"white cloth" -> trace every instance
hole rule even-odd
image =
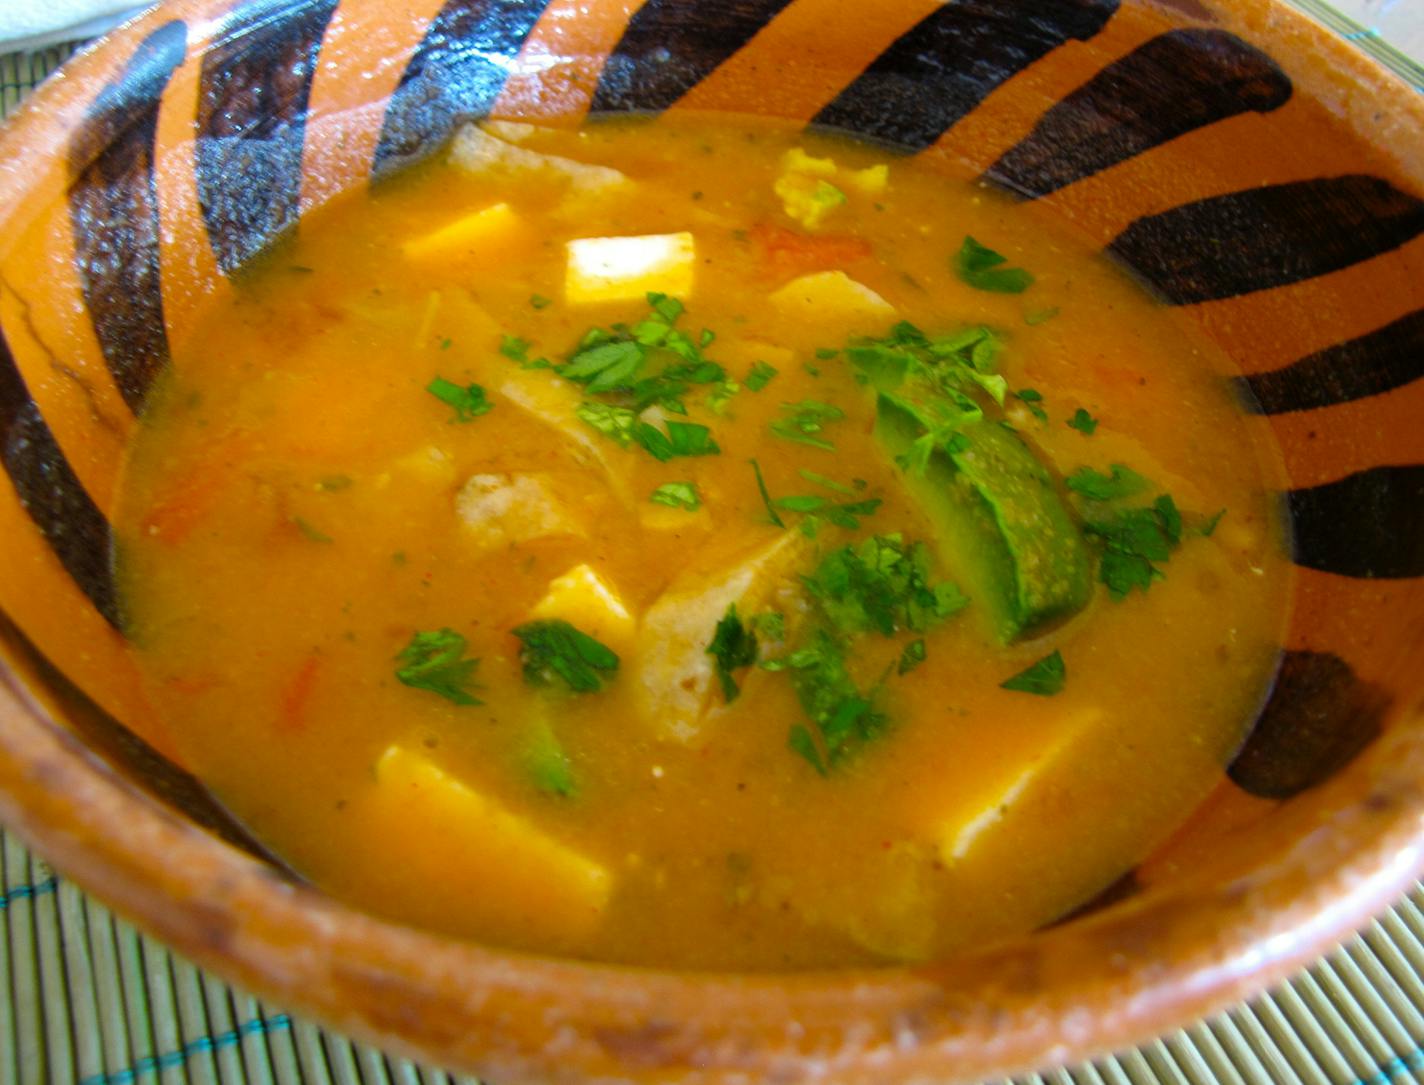
[[[54,42],[87,39],[104,32],[144,7],[133,0],[0,0],[0,50],[9,52],[37,48]]]

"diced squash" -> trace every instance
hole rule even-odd
[[[464,216],[442,227],[406,242],[402,250],[407,260],[422,264],[442,264],[465,258],[489,259],[507,255],[528,235],[522,219],[507,203],[501,202]]]
[[[850,323],[883,322],[896,316],[893,306],[872,289],[852,279],[841,270],[808,274],[792,280],[773,293],[770,298],[773,305],[786,316],[811,322],[830,323],[839,327]]]
[[[634,696],[643,716],[662,738],[689,744],[700,737],[709,718],[721,707],[722,692],[715,679],[714,661],[706,652],[717,624],[734,602],[740,614],[748,617],[766,608],[779,587],[789,585],[810,544],[801,532],[785,532],[737,562],[708,569],[695,567],[681,576],[647,609],[640,626],[633,670]]]
[[[547,476],[536,474],[489,473],[472,475],[457,497],[457,512],[467,533],[483,550],[543,538],[586,535],[585,527],[557,494]]]
[[[554,939],[575,937],[599,924],[611,894],[612,878],[604,866],[564,844],[439,767],[422,754],[399,744],[388,747],[375,765],[376,791],[368,815],[383,822],[383,838],[401,842],[401,881],[430,896],[437,885],[447,889],[451,872],[467,872],[477,884],[474,891],[460,896],[460,907],[469,913],[469,925]]]
[[[1065,811],[1049,812],[1044,806],[1051,803],[1053,790],[1061,785],[1081,751],[1081,740],[1097,728],[1103,715],[1099,710],[1085,710],[1065,720],[1057,727],[1052,739],[1027,766],[1018,757],[1004,764],[999,772],[987,772],[980,779],[981,786],[968,793],[960,791],[954,795],[955,807],[936,828],[941,861],[950,868],[970,862],[979,865],[1011,864],[1024,827],[1045,824],[1044,818],[1058,819]]]
[[[684,300],[691,294],[694,279],[695,243],[690,231],[670,234],[576,239],[567,243],[568,258],[565,289],[566,299],[573,305],[643,299],[648,292],[661,292]]]
[[[607,644],[619,646],[631,640],[637,624],[616,588],[588,564],[580,564],[552,581],[544,597],[532,608],[531,617],[563,619]]]

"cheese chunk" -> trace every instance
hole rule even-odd
[[[575,239],[567,243],[568,258],[565,288],[566,300],[574,304],[584,304],[643,299],[648,292],[659,292],[684,299],[691,293],[694,278],[695,244],[691,232],[669,234]]]
[[[895,314],[893,306],[873,290],[847,276],[843,271],[836,270],[808,274],[788,282],[770,296],[773,306],[789,317],[837,325],[893,318]]]
[[[580,564],[552,581],[544,597],[536,604],[531,613],[532,618],[561,618],[606,644],[621,645],[631,640],[636,628],[636,621],[616,589],[588,564]]]
[[[439,897],[430,890],[438,884],[447,897],[451,875],[471,882],[472,891],[456,894],[471,926],[477,921],[482,929],[508,932],[519,940],[528,935],[555,939],[576,937],[599,924],[611,894],[612,878],[605,867],[564,844],[436,765],[422,754],[399,744],[388,747],[375,764],[376,790],[367,812],[382,828],[381,838],[400,842],[399,879],[414,892]]]
[[[660,737],[688,744],[700,738],[710,717],[721,707],[722,692],[715,678],[714,659],[706,652],[717,624],[732,603],[744,619],[771,605],[779,588],[793,586],[793,574],[811,545],[800,532],[785,532],[739,561],[709,570],[695,567],[681,576],[647,609],[640,627],[633,671],[633,694],[641,712]],[[778,600],[774,607],[788,612],[795,604]]]
[[[465,258],[484,260],[507,255],[528,236],[524,223],[508,204],[501,202],[464,216],[440,228],[405,243],[401,251],[409,261],[422,264],[445,264]]]
[[[547,476],[538,474],[489,473],[472,475],[456,498],[456,508],[467,534],[482,548],[492,548],[543,538],[586,535],[585,527],[557,494]]]

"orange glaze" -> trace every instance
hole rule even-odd
[[[189,764],[262,839],[318,885],[380,913],[483,940],[598,959],[699,968],[778,969],[924,959],[1045,924],[1094,894],[1148,855],[1216,784],[1270,683],[1291,577],[1272,491],[1281,479],[1276,450],[1230,397],[1227,362],[1106,262],[1033,211],[910,160],[893,159],[884,193],[854,193],[814,231],[789,218],[773,188],[785,149],[800,145],[857,169],[882,160],[872,150],[775,125],[683,117],[514,133],[523,149],[618,168],[629,181],[604,192],[578,192],[547,170],[491,177],[442,161],[318,211],[182,344],[133,446],[120,504],[118,568],[149,693]],[[1042,391],[1046,424],[1011,397],[1008,415],[1058,474],[1124,462],[1170,493],[1189,515],[1228,511],[1210,539],[1189,531],[1152,588],[1115,603],[1100,585],[1085,612],[1028,643],[1000,646],[976,604],[925,634],[928,661],[904,676],[890,674],[876,702],[892,724],[823,777],[787,746],[789,727],[805,718],[785,672],[740,670],[741,698],[723,709],[720,692],[689,742],[671,737],[650,678],[647,612],[667,590],[722,572],[786,535],[768,522],[748,460],[759,461],[772,494],[832,494],[797,474],[807,468],[884,502],[855,532],[825,525],[808,541],[788,511],[792,556],[760,610],[787,608],[790,647],[803,634],[796,574],[813,572],[821,554],[877,531],[925,540],[931,528],[873,436],[873,400],[842,357],[817,358],[853,334],[882,334],[899,318],[937,335],[979,323],[997,329],[1008,386]],[[779,370],[763,391],[739,390],[717,414],[694,389],[687,419],[710,426],[721,454],[660,462],[582,425],[540,422],[509,397],[544,389],[577,402],[580,390],[547,369],[523,369],[497,350],[505,333],[530,341],[528,356],[562,362],[589,327],[643,319],[645,300],[570,306],[563,298],[567,239],[681,232],[695,236],[695,281],[678,328],[717,333],[706,354],[739,382],[759,359]],[[622,664],[600,692],[576,694],[526,683],[515,636],[555,579],[582,564],[595,569],[630,615],[603,636]],[[491,541],[460,519],[459,493],[473,475],[538,477],[569,530]],[[767,299],[785,281],[847,254],[846,271],[895,307],[893,316],[790,318]],[[480,706],[460,705],[396,680],[396,657],[415,632],[449,628],[467,638]],[[1037,277],[1022,295],[982,293],[957,279],[950,259],[970,233]],[[408,257],[403,245],[500,201],[515,213],[498,235],[433,260]],[[832,452],[770,434],[784,404],[808,399],[837,404],[848,416],[823,430]],[[862,689],[879,681],[913,635],[855,637],[849,665]],[[1002,690],[999,683],[1057,648],[1068,666],[1065,689],[1049,698]],[[493,409],[465,423],[424,389],[434,376],[485,388]],[[529,765],[551,742],[565,750],[574,794],[542,791]],[[695,513],[650,504],[655,487],[693,481],[703,504]],[[1080,406],[1100,421],[1092,437],[1065,425]],[[764,638],[764,660],[789,650]]]

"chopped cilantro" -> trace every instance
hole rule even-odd
[[[859,529],[860,523],[858,518],[874,514],[883,502],[878,498],[838,504],[818,495],[789,495],[772,502],[777,508],[792,512],[805,514],[813,520],[823,519],[839,527],[854,531]],[[810,526],[805,533],[813,538],[816,533],[815,526]]]
[[[785,639],[785,616],[779,611],[766,611],[754,616],[751,621],[752,628],[758,633],[773,641],[781,641]]]
[[[1040,696],[1054,696],[1064,688],[1066,677],[1066,668],[1059,650],[1054,652],[1036,662],[1029,667],[1001,683],[1001,688],[1011,691],[1027,693]]]
[[[293,516],[290,521],[307,540],[320,543],[330,543],[334,541],[332,537],[317,528],[301,516]]]
[[[721,684],[725,700],[728,704],[736,699],[740,690],[731,672],[749,666],[756,662],[758,651],[757,637],[751,626],[743,623],[737,614],[734,602],[716,625],[713,637],[706,650],[716,661],[716,672]]]
[[[440,400],[453,408],[455,412],[450,421],[460,423],[468,422],[492,409],[493,404],[489,401],[484,389],[479,384],[460,385],[437,376],[426,386],[426,390]]]
[[[931,583],[929,550],[921,541],[907,546],[899,534],[880,535],[832,551],[823,558],[814,574],[801,579],[838,631],[850,633],[872,630],[888,637],[905,628],[920,633],[965,608],[970,600],[951,582]]]
[[[592,401],[583,401],[576,409],[576,416],[599,432],[611,438],[626,448],[633,439],[633,430],[638,421],[636,413],[630,409]]]
[[[781,406],[787,417],[770,424],[770,431],[778,437],[825,450],[834,450],[834,444],[817,435],[822,432],[828,423],[843,420],[846,416],[842,409],[831,404],[816,400],[807,399],[794,404],[788,403]]]
[[[740,392],[741,386],[738,382],[729,380],[716,385],[707,398],[707,405],[714,413],[721,414],[725,413],[732,398]]]
[[[528,742],[522,759],[525,771],[534,786],[545,793],[565,797],[571,797],[577,789],[571,760],[547,720],[536,718],[528,730]]]
[[[815,357],[819,360],[830,360],[835,358],[839,354],[839,350],[832,348],[817,348],[814,352]]]
[[[1024,323],[1030,326],[1038,326],[1059,315],[1061,310],[1055,306],[1028,312],[1024,316]]]
[[[631,434],[633,440],[661,462],[665,462],[675,457],[717,454],[721,449],[712,437],[710,429],[704,425],[670,420],[665,423],[666,433],[658,430],[654,425],[639,420],[633,424]]]
[[[1024,403],[1028,411],[1041,422],[1048,422],[1048,416],[1042,405],[1043,397],[1040,392],[1032,388],[1025,388],[1014,393],[1015,397]]]
[[[755,392],[761,391],[778,373],[777,369],[764,361],[758,360],[753,365],[748,375],[743,382],[748,390]]]
[[[813,764],[822,774],[845,758],[859,745],[880,735],[888,725],[887,717],[873,708],[878,687],[862,692],[847,669],[845,646],[823,629],[817,629],[808,645],[790,654],[784,661],[801,704],[814,729],[798,725],[805,738],[798,738],[798,730],[793,726],[789,740],[792,748]]]
[[[1086,410],[1082,408],[1078,408],[1071,419],[1067,422],[1068,426],[1077,430],[1086,436],[1093,435],[1098,425],[1098,421]]]
[[[593,692],[601,689],[603,680],[599,673],[610,674],[619,668],[619,657],[611,650],[592,637],[562,619],[531,621],[515,628],[512,634],[523,642],[520,655],[526,680],[533,684],[548,684],[556,675],[574,692]]]
[[[439,349],[443,351],[448,350],[453,346],[453,338],[445,337],[440,340]]]
[[[788,745],[796,753],[802,757],[823,777],[828,776],[828,771],[819,749],[808,728],[803,723],[791,726],[788,737]]]
[[[1068,477],[1066,483],[1070,489],[1086,498],[1096,501],[1108,501],[1133,496],[1147,489],[1151,484],[1139,474],[1122,464],[1112,464],[1110,477],[1088,467],[1082,467]]]
[[[343,474],[335,474],[322,477],[317,484],[318,489],[325,492],[335,492],[349,488],[353,483],[351,476]]]
[[[981,244],[971,236],[967,236],[955,258],[955,269],[960,279],[976,289],[992,292],[1018,294],[1027,289],[1034,281],[1034,277],[1023,268],[1002,267],[1008,261],[1005,256]]]
[[[1211,537],[1214,533],[1221,520],[1225,515],[1227,510],[1223,508],[1205,521],[1199,528],[1200,535],[1204,537]]]
[[[436,631],[417,632],[395,658],[400,665],[395,673],[399,681],[408,686],[434,693],[458,705],[471,706],[483,704],[469,691],[479,660],[463,658],[468,644],[465,637],[447,627]]]
[[[601,343],[580,351],[566,364],[558,369],[559,374],[568,380],[587,384],[588,391],[592,393],[631,388],[635,377],[644,364],[645,352],[639,343],[631,341],[611,341]]]
[[[502,355],[517,362],[523,363],[528,361],[527,353],[532,343],[528,340],[515,336],[507,334],[502,336],[499,351]]]
[[[770,495],[757,460],[752,458],[749,462],[753,468],[759,493],[771,523],[778,527],[785,527],[785,523],[778,514]]]
[[[656,488],[650,496],[651,503],[680,509],[694,510],[700,507],[701,501],[695,486],[691,481],[665,483]]]
[[[552,304],[552,299],[537,293],[529,295],[529,304],[536,310],[541,310]]]
[[[914,669],[926,660],[927,654],[925,642],[921,637],[906,644],[901,654],[897,667],[897,674],[903,675]]]
[[[1149,507],[1116,510],[1107,515],[1087,519],[1085,529],[1100,540],[1104,547],[1099,569],[1099,577],[1115,600],[1122,601],[1135,587],[1146,592],[1154,580],[1163,576],[1156,563],[1165,563],[1180,543],[1182,526],[1181,515],[1170,495],[1162,494]]]
[[[798,469],[798,474],[805,480],[821,486],[834,492],[846,495],[852,495],[858,492],[856,488],[838,482],[808,469]],[[864,484],[862,479],[862,489]]]

